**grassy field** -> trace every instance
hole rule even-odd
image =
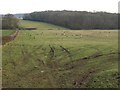
[[[14,33],[16,31],[14,30],[2,30],[1,33],[2,31],[2,36],[8,36]]]
[[[20,23],[22,27],[29,27],[27,28],[32,27],[34,27],[38,29],[39,30],[65,30],[63,29],[67,30],[67,28],[62,27],[51,24],[42,22],[38,22],[30,21],[25,20],[27,21],[21,20]]]
[[[87,87],[92,88],[116,88],[118,87],[118,83],[117,81],[119,77],[118,76],[118,31],[116,30],[62,30],[57,30],[58,26],[50,25],[43,23],[24,21],[21,21],[22,23],[20,23],[26,27],[32,26],[33,27],[39,27],[38,30],[29,30],[31,31],[25,30],[21,30],[15,40],[8,43],[2,48],[3,52],[3,87],[12,87],[37,88],[51,88],[49,87],[56,88],[83,88]],[[48,30],[51,28],[55,30]],[[62,27],[58,27],[60,28],[62,29]]]
[[[38,29],[39,30],[69,30],[66,28],[62,27],[50,24],[41,22],[37,22],[29,21],[25,20],[27,21],[21,20],[20,19],[20,23],[21,27],[24,27],[29,28],[34,27]],[[14,33],[16,31],[14,30],[0,30],[0,31],[2,34],[0,35],[4,36],[8,36]]]

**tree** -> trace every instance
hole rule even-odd
[[[17,19],[14,15],[10,14],[6,14],[8,15],[4,15],[2,19],[2,29],[15,29],[19,28],[19,19]]]

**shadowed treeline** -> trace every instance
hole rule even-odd
[[[23,18],[24,20],[28,20],[37,21],[51,23],[57,25],[66,27],[72,29],[79,29],[77,30],[82,29],[117,29],[118,27],[118,14],[113,13],[101,12],[95,12],[95,13],[83,11],[69,11],[63,10],[65,11],[47,11],[39,12],[35,12],[28,14],[26,14]]]

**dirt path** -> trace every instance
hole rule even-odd
[[[15,39],[18,34],[19,30],[16,30],[16,32],[9,36],[2,37],[2,45],[3,45]]]

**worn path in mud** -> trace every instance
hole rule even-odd
[[[19,30],[17,30],[11,35],[7,36],[3,36],[2,39],[2,43],[3,45],[6,44],[6,43],[11,41],[15,39],[18,34]]]

